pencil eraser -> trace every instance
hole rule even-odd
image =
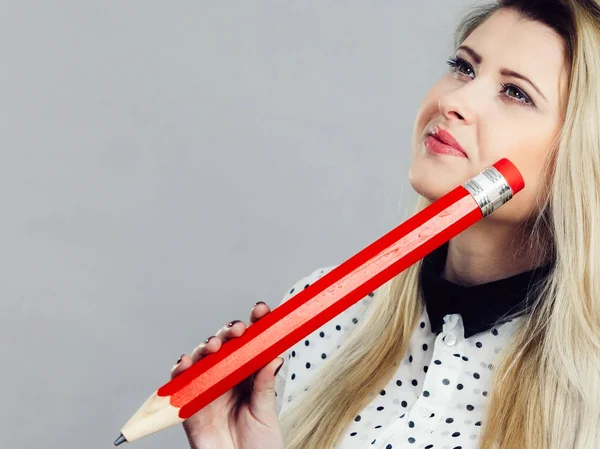
[[[510,186],[512,190],[513,195],[520,191],[525,187],[525,183],[523,178],[521,174],[517,168],[512,162],[505,158],[498,161],[493,165],[502,175]]]

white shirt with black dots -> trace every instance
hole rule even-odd
[[[442,331],[437,335],[431,331],[427,312],[425,307],[418,324],[411,338],[406,355],[395,374],[384,389],[359,413],[337,443],[334,449],[355,449],[368,447],[376,449],[476,449],[480,435],[482,415],[487,403],[491,375],[498,353],[516,329],[519,318],[499,325],[486,332],[482,332],[465,339],[461,314],[446,314]],[[311,386],[311,377],[340,346],[377,293],[376,289],[279,356],[286,360],[276,376],[276,405],[279,416],[294,404],[294,399]],[[320,268],[296,282],[284,296],[283,303],[336,267],[330,266]]]

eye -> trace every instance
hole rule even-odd
[[[474,71],[472,67],[468,62],[461,58],[455,57],[451,57],[447,60],[447,64],[450,66],[450,71],[456,73],[456,72],[470,76],[472,73],[474,76]],[[501,83],[503,90],[500,92],[504,92],[509,89],[513,89],[518,93],[518,97],[507,95],[506,96],[509,101],[520,104],[534,106],[534,105],[529,96],[520,89],[514,85]],[[464,68],[465,71],[462,71],[461,68]],[[470,70],[470,73],[466,72]]]
[[[447,63],[450,67],[450,71],[453,72],[458,72],[463,73],[468,75],[468,73],[461,72],[459,69],[461,67],[465,67],[469,70],[470,70],[474,73],[472,68],[470,64],[464,60],[460,58],[456,57],[450,57],[447,61]]]
[[[521,103],[529,104],[533,104],[532,102],[527,95],[523,93],[520,89],[515,86],[510,84],[506,84],[502,83],[503,91],[504,92],[508,90],[509,89],[514,89],[520,97],[518,98],[507,96],[513,101],[515,101]]]

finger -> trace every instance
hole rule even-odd
[[[250,315],[250,320],[249,320],[251,324],[254,323],[264,316],[268,313],[270,312],[270,308],[267,304],[263,302],[260,302],[252,308]]]
[[[251,393],[250,405],[252,413],[256,416],[267,418],[276,415],[275,400],[274,402],[275,390],[276,376],[284,361],[281,357],[278,357],[271,361],[267,366],[262,368],[254,377],[253,389]]]
[[[221,339],[213,335],[194,348],[190,356],[193,363],[195,363],[202,358],[202,357],[215,352],[219,350],[222,344]]]
[[[195,363],[207,354],[213,353],[219,350],[222,344],[232,338],[240,337],[246,331],[246,325],[241,321],[236,320],[227,324],[232,324],[232,326],[227,325],[223,327],[213,336],[199,345],[192,351],[191,358],[193,363]],[[254,323],[271,311],[270,308],[265,302],[260,302],[253,307],[250,316],[250,323]]]
[[[217,337],[224,343],[233,338],[239,337],[246,331],[246,325],[243,321],[235,320],[220,328],[216,334]]]
[[[195,348],[192,352],[191,357],[194,364],[204,356],[216,352],[221,348],[222,344],[229,340],[229,339],[241,336],[245,330],[246,326],[242,321],[234,320],[221,328],[215,335],[210,337]]]
[[[171,369],[171,379],[177,377],[180,373],[184,371],[192,365],[192,361],[190,357],[184,354],[182,354],[181,359],[177,362],[173,366]]]

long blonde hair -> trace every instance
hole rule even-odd
[[[553,261],[550,274],[535,293],[531,292],[533,305],[499,355],[492,377],[488,406],[483,416],[479,449],[585,449],[600,448],[600,84],[600,0],[501,0],[496,3],[470,8],[455,32],[455,49],[478,26],[500,8],[513,8],[526,18],[548,25],[563,38],[569,68],[568,104],[564,105],[564,124],[544,165],[548,188],[537,199],[539,212],[533,220],[522,225],[530,237],[528,250],[538,248]],[[340,347],[314,375],[315,381],[280,418],[287,449],[332,449],[344,431],[358,414],[389,381],[403,358],[423,307],[419,277],[421,260],[380,287],[363,317]],[[403,219],[408,218],[432,203],[417,194],[415,207]]]

